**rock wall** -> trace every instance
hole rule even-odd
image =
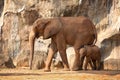
[[[33,22],[38,18],[46,18],[64,16],[85,16],[90,18],[96,26],[98,34],[98,40],[96,44],[97,45],[101,48],[102,60],[103,62],[104,60],[104,68],[107,69],[111,69],[111,67],[114,63],[114,65],[112,69],[119,70],[120,70],[120,54],[119,56],[120,50],[120,1],[118,0],[0,0],[0,50],[1,48],[0,53],[2,53],[10,55],[13,58],[11,59],[15,59],[18,54],[22,51],[29,51],[28,36],[29,38],[29,31],[32,26]],[[50,42],[50,40],[45,40],[37,39],[35,43],[35,51],[42,51],[47,52],[47,47]]]

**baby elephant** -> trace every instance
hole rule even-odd
[[[80,56],[80,57],[84,58],[85,56],[86,58],[84,66],[84,69],[87,70],[87,67],[88,63],[89,63],[93,70],[99,70],[100,68],[100,64],[101,58],[100,49],[95,45],[87,45],[83,47],[79,50]],[[83,62],[82,61],[82,63],[83,63]]]

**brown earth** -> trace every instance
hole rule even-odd
[[[0,80],[120,80],[120,71],[89,71],[91,70],[87,71],[62,71],[61,69],[59,70],[53,70],[50,72],[43,72],[43,70],[37,70],[21,69],[0,69]]]

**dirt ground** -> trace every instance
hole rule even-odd
[[[91,70],[87,71],[67,71],[57,70],[53,70],[50,72],[45,72],[42,70],[37,70],[21,69],[0,69],[0,80],[120,80],[120,71],[89,71]]]

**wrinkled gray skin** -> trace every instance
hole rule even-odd
[[[88,45],[86,46],[85,46],[79,50],[80,56],[80,57],[84,58],[85,57],[86,58],[84,66],[84,69],[87,70],[88,63],[89,63],[92,69],[95,70],[99,70],[100,68],[100,64],[101,58],[100,49],[95,45]],[[82,62],[81,64],[83,64]],[[80,61],[81,63],[81,60]]]
[[[69,70],[69,66],[66,54],[66,51],[67,45],[70,45],[74,47],[75,53],[75,57],[73,66],[72,70],[79,70],[81,65],[79,63],[79,57],[80,59],[79,53],[79,49],[84,45],[90,45],[95,43],[97,39],[97,35],[95,26],[94,25],[88,18],[81,16],[77,17],[62,17],[58,18],[44,19],[40,19],[36,20],[30,32],[29,38],[30,48],[30,69],[32,69],[32,64],[34,52],[34,46],[35,38],[40,38],[38,37],[43,36],[43,39],[47,39],[51,38],[51,45],[49,49],[48,55],[45,63],[45,67],[44,71],[51,71],[50,67],[51,65],[52,59],[54,55],[58,50],[61,56],[64,68],[64,70]]]

